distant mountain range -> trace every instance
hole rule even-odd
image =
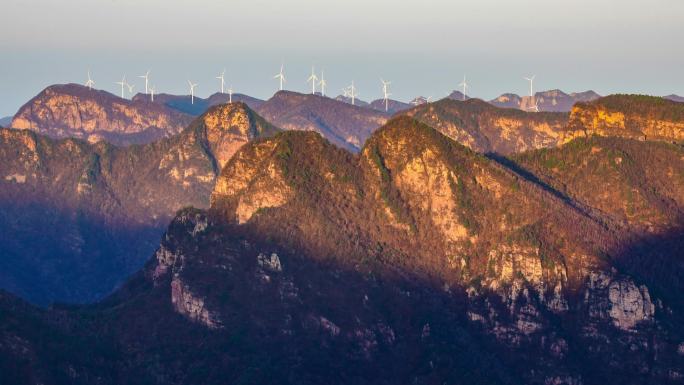
[[[230,97],[228,94],[216,93],[207,98],[194,97],[192,101],[190,95],[159,94],[154,96],[154,102],[190,115],[199,115],[203,113],[210,107],[215,105],[229,103]],[[236,93],[232,95],[232,102],[241,102],[247,104],[252,110],[258,107],[265,101],[242,94]],[[135,101],[151,101],[151,95],[138,93],[131,99]]]
[[[367,106],[378,111],[392,115],[401,111],[408,109],[412,107],[410,104],[395,100],[391,99],[388,99],[387,106],[384,99],[377,99],[373,101]]]
[[[666,99],[671,100],[677,102],[683,102],[684,104],[684,97],[678,95],[672,94],[671,95],[665,96],[663,97]]]
[[[11,116],[7,116],[9,117],[0,118],[0,127],[10,127],[12,119],[12,117]]]
[[[372,132],[386,122],[388,115],[372,109],[313,94],[304,94],[288,91],[279,91],[271,98],[255,109],[262,117],[276,126],[286,130],[295,130],[314,131],[318,132],[334,144],[354,152],[358,151]]]

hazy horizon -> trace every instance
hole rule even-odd
[[[18,108],[48,85],[59,83],[84,83],[89,68],[98,87],[118,95],[117,82],[124,73],[136,87],[134,92],[143,91],[144,83],[138,76],[151,69],[151,81],[159,93],[187,94],[187,79],[200,83],[195,95],[205,97],[219,90],[217,75],[226,67],[226,81],[237,92],[268,99],[278,88],[273,76],[284,62],[288,90],[303,92],[311,91],[306,81],[313,65],[325,69],[329,95],[335,96],[354,79],[364,101],[381,97],[380,76],[391,81],[392,98],[407,101],[419,95],[440,98],[455,89],[466,73],[472,96],[490,100],[503,92],[528,93],[528,84],[522,77],[536,73],[535,91],[559,88],[566,92],[579,92],[591,89],[599,93],[641,93],[661,96],[684,93],[681,69],[684,65],[684,53],[678,48],[684,29],[680,19],[684,12],[684,2],[673,0],[654,0],[646,7],[643,2],[608,0],[594,2],[583,0],[564,5],[540,0],[525,0],[514,3],[432,0],[407,4],[384,0],[335,2],[298,0],[285,3],[270,0],[222,2],[217,1],[153,0],[138,2],[130,0],[90,1],[9,0],[3,6],[4,21],[0,26],[0,50],[2,54],[0,117],[14,114]]]

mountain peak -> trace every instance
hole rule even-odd
[[[217,167],[219,171],[238,149],[251,140],[256,138],[274,135],[279,130],[259,116],[244,103],[240,102],[221,104],[210,107],[207,111],[193,121],[187,129],[205,136],[211,151],[217,162]]]
[[[115,144],[145,143],[163,137],[179,133],[192,120],[189,116],[157,104],[120,98],[106,91],[96,90],[77,84],[60,84],[47,87],[18,110],[11,123],[12,128],[29,129],[56,138],[73,137],[85,139],[94,142],[104,139]]]

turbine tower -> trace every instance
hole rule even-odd
[[[232,98],[233,90],[231,85],[228,89],[229,99],[229,103],[233,104],[232,103]]]
[[[155,102],[154,101],[155,88],[150,83],[149,88],[151,98],[151,102]]]
[[[319,82],[319,84],[321,88],[321,95],[324,96],[325,96],[325,89],[327,85],[327,82],[324,77],[324,71],[322,70],[321,74],[321,78]]]
[[[150,70],[146,70],[148,71],[144,74],[146,75],[140,75],[139,78],[143,78],[145,81],[145,94],[148,94],[148,90],[149,86],[148,87],[149,82],[149,78]]]
[[[85,86],[92,90],[92,86],[96,85],[95,84],[95,80],[94,82],[91,78],[90,70],[88,70],[87,73],[88,80],[87,81],[85,84]]]
[[[191,104],[195,105],[194,104],[194,90],[197,85],[198,85],[197,83],[193,83],[189,80],[188,79],[189,88],[190,86],[191,100]]]
[[[225,81],[224,77],[225,73],[225,68],[220,74],[220,75],[215,78],[220,80],[220,84],[221,94],[224,94],[224,89]]]
[[[533,89],[533,83],[536,76],[537,75],[533,75],[529,77],[525,77],[524,79],[530,82],[530,99],[532,106],[528,108],[534,111],[538,112],[538,107],[535,101]]]
[[[391,83],[391,81],[385,81],[381,78],[380,80],[382,84],[383,90],[383,98],[385,105],[385,111],[388,112],[388,108],[389,96],[392,94],[388,92],[389,90],[388,88]]]
[[[463,91],[463,101],[467,100],[466,99],[466,94],[468,85],[466,80],[466,76],[464,74],[463,81],[458,85],[462,87]]]
[[[280,72],[274,76],[274,79],[279,79],[279,90],[282,91],[284,83],[286,82],[284,74],[284,65],[281,64]]]
[[[347,96],[351,98],[351,104],[354,105],[355,105],[355,99],[358,95],[357,90],[354,84],[354,83],[353,79],[352,82],[350,86],[345,90],[345,96]]]
[[[121,98],[123,98],[125,97],[124,92],[124,88],[127,84],[126,79],[126,75],[123,75],[122,80],[119,82],[115,82],[115,84],[117,84],[121,86]]]
[[[312,94],[315,94],[315,90],[318,79],[317,75],[315,74],[315,70],[313,66],[312,67],[312,71],[310,76],[307,80],[307,82],[310,82],[312,86]]]

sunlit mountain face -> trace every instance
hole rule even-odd
[[[0,380],[0,385],[142,384],[443,385],[500,384],[523,385],[684,384],[684,108],[681,72],[684,2],[654,0],[650,3],[603,1],[452,2],[433,0],[417,4],[371,0],[313,4],[304,0],[190,3],[160,0],[99,2],[33,0],[3,4],[0,28]]]

